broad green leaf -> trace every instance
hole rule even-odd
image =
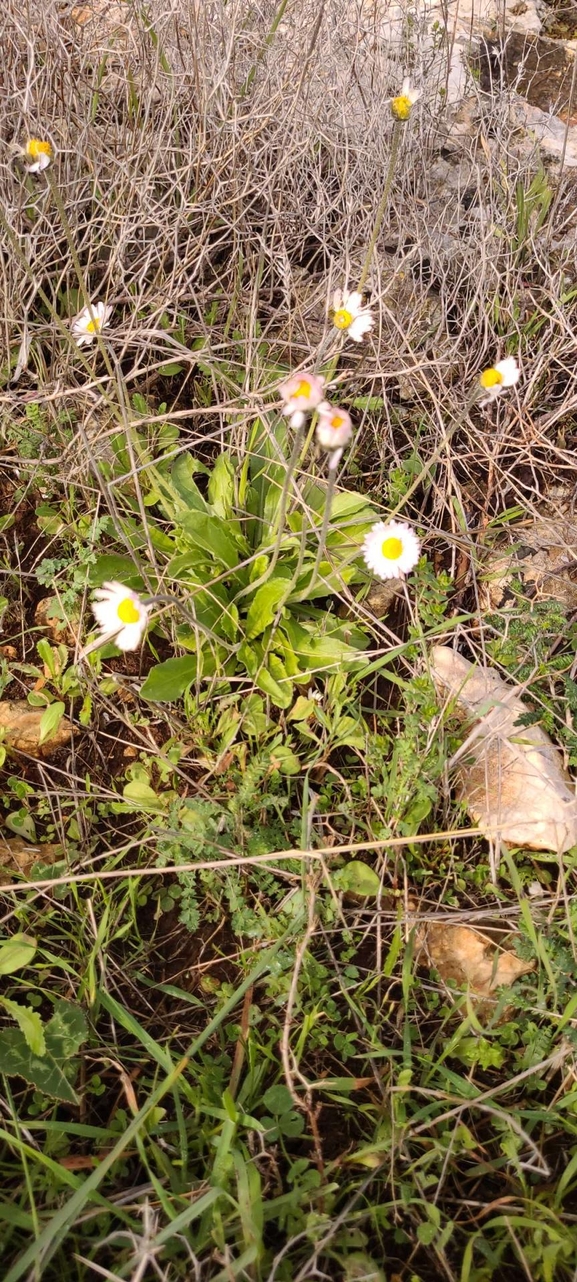
[[[254,679],[257,687],[270,697],[275,706],[284,709],[288,708],[292,702],[293,694],[293,688],[292,683],[288,682],[284,685],[281,685],[275,680],[270,671],[263,667],[257,674]]]
[[[152,667],[141,689],[140,693],[143,698],[152,702],[171,702],[179,698],[196,677],[198,665],[197,655],[187,655],[179,658],[172,658]]]
[[[229,519],[233,510],[234,498],[234,467],[229,453],[223,453],[217,457],[211,473],[208,485],[208,494],[209,500],[216,514],[225,520]]]
[[[11,974],[30,964],[34,957],[37,945],[36,940],[32,937],[22,933],[18,933],[0,944],[0,976]]]
[[[21,1030],[8,1028],[4,1031],[0,1040],[0,1072],[21,1077],[43,1093],[49,1096],[73,1105],[78,1105],[78,1098],[67,1077],[65,1069],[76,1071],[76,1065],[69,1062],[87,1036],[86,1020],[82,1010],[71,1003],[60,1000],[56,1003],[55,1013],[44,1029],[45,1041],[45,1054],[40,1056],[31,1051]]]
[[[350,716],[346,715],[340,718],[331,737],[331,748],[344,747],[346,746],[356,748],[362,751],[366,746],[366,739],[367,735],[366,728],[363,723]]]
[[[230,605],[227,591],[223,584],[214,584],[214,586],[192,588],[186,599],[187,612],[204,628],[232,641],[236,639],[238,628],[238,608]],[[196,650],[199,644],[199,637],[192,624],[182,624],[177,627],[177,638],[179,643]]]
[[[146,812],[157,812],[164,808],[162,800],[149,785],[140,780],[136,779],[129,782],[124,786],[123,795],[126,800],[134,803],[134,808],[138,810],[142,810]]]
[[[75,1054],[87,1038],[88,1032],[86,1017],[82,1008],[74,1003],[59,998],[54,1005],[54,1013],[45,1028],[46,1045],[47,1049],[56,1059],[65,1060]]]
[[[239,556],[237,547],[230,535],[225,522],[218,517],[198,511],[190,510],[179,512],[175,518],[188,537],[212,555],[213,558],[228,568],[233,569],[238,565]]]
[[[302,668],[312,672],[324,671],[330,668],[353,667],[360,661],[359,649],[367,646],[368,640],[359,630],[352,627],[346,629],[347,635],[351,636],[358,645],[358,649],[344,640],[344,627],[337,627],[324,634],[316,635],[299,625],[293,618],[283,619],[282,630],[286,635],[290,645]]]
[[[105,581],[118,581],[135,591],[144,590],[144,584],[141,576],[133,560],[127,556],[112,554],[106,554],[99,557],[90,570],[90,587],[100,587]]]
[[[188,453],[185,452],[178,456],[172,467],[170,476],[171,482],[179,497],[187,508],[204,513],[208,513],[208,506],[194,479],[194,474],[207,470]]]
[[[158,373],[166,377],[172,377],[177,375],[183,371],[184,365],[178,362],[169,362],[159,367]]]
[[[8,815],[4,821],[7,828],[8,828],[17,835],[22,837],[26,840],[32,842],[36,842],[36,830],[34,820],[31,814],[23,807],[22,808]]]
[[[355,860],[350,862],[341,870],[334,874],[335,883],[345,892],[362,897],[378,895],[381,884],[380,879],[376,872],[362,861]]]
[[[43,744],[53,737],[57,732],[65,712],[65,706],[63,702],[59,701],[55,701],[46,708],[40,720],[39,733],[39,745]]]
[[[250,640],[260,635],[273,621],[281,604],[286,598],[290,589],[290,578],[282,577],[276,575],[256,589],[248,611],[246,622],[246,639]]]
[[[39,1013],[30,1006],[23,1006],[15,1001],[4,997],[0,997],[1,1004],[18,1024],[25,1038],[28,1047],[35,1055],[44,1056],[46,1049],[43,1024]]]
[[[262,1104],[269,1112],[275,1116],[279,1116],[284,1113],[292,1111],[294,1106],[292,1097],[288,1088],[284,1085],[279,1083],[268,1088],[265,1092],[262,1099]]]
[[[301,762],[297,755],[285,744],[278,744],[271,747],[271,764],[283,774],[290,776],[300,773],[301,769]]]
[[[296,700],[294,705],[288,714],[287,720],[302,721],[306,721],[313,713],[317,705],[315,700],[300,695]]]

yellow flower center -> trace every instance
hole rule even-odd
[[[330,425],[334,430],[338,430],[340,428],[345,424],[345,420],[343,416],[339,414],[334,414],[330,421]]]
[[[28,141],[25,149],[27,156],[33,159],[37,159],[41,155],[45,155],[49,157],[52,155],[52,145],[47,141],[41,140],[33,138]]]
[[[333,322],[336,328],[342,330],[349,328],[352,323],[354,318],[352,313],[347,309],[343,307],[335,311],[333,319]]]
[[[140,613],[132,598],[128,597],[119,602],[117,609],[117,613],[118,617],[123,624],[132,624],[137,623],[140,619]]]
[[[311,382],[303,378],[297,385],[292,395],[292,399],[306,399],[310,398],[312,390]]]
[[[400,95],[392,99],[391,104],[391,111],[394,118],[400,121],[406,121],[410,116],[413,104],[409,95]]]
[[[383,541],[381,551],[384,558],[392,561],[396,560],[401,556],[403,549],[402,540],[395,536],[390,536]]]
[[[479,378],[479,382],[482,388],[487,389],[504,384],[503,383],[503,376],[496,368],[488,368],[482,372]]]
[[[86,333],[98,333],[101,328],[101,321],[97,316],[93,320],[89,320],[86,325]]]

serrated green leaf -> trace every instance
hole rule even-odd
[[[44,1029],[46,1053],[42,1057],[31,1052],[21,1029],[6,1029],[0,1039],[0,1072],[21,1077],[44,1094],[70,1104],[77,1105],[79,1100],[64,1071],[65,1065],[70,1069],[70,1060],[87,1036],[87,1028],[84,1014],[80,1008],[71,1003],[60,1000],[56,1003],[54,1015]]]
[[[40,720],[39,733],[39,746],[52,738],[57,732],[65,712],[65,706],[63,702],[59,701],[55,701],[46,708]]]
[[[41,1018],[38,1012],[29,1006],[23,1006],[13,1000],[0,996],[0,1003],[17,1023],[24,1036],[28,1047],[34,1054],[43,1057],[46,1050],[44,1030]]]
[[[0,976],[11,974],[30,964],[35,955],[37,944],[34,938],[23,933],[17,933],[10,939],[3,942],[0,946]]]

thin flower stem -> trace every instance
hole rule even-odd
[[[83,305],[87,307],[92,321],[96,319],[91,305],[89,294],[84,272],[81,265],[76,246],[73,233],[68,220],[63,201],[56,179],[52,170],[48,169],[46,173],[51,192],[58,211],[78,280],[83,299]],[[94,335],[103,358],[109,375],[113,380],[114,374],[107,350],[99,330],[95,329]]]
[[[397,161],[401,137],[405,124],[397,119],[394,124],[389,162],[383,190],[375,220],[358,286],[358,292],[362,293],[370,268],[375,248],[388,202]]]
[[[325,547],[330,518],[337,471],[336,467],[329,467],[329,475],[323,517],[314,567],[308,591],[314,587],[318,577],[320,565]]]

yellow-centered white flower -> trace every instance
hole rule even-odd
[[[316,429],[316,437],[318,442],[323,448],[330,450],[343,449],[349,442],[353,432],[353,425],[349,415],[343,408],[332,406],[326,401],[318,405],[318,421]]]
[[[82,310],[72,321],[72,335],[79,347],[91,343],[107,324],[113,309],[101,301]]]
[[[50,165],[52,156],[52,147],[49,141],[34,138],[30,138],[26,143],[23,149],[23,154],[27,162],[33,162],[27,164],[28,172],[33,173],[37,173],[42,171]]]
[[[374,321],[370,307],[362,305],[362,295],[357,291],[350,292],[338,290],[334,292],[333,303],[333,323],[336,328],[344,333],[355,341],[362,341],[364,335],[372,329]]]
[[[296,429],[302,427],[306,413],[318,407],[324,396],[324,378],[313,373],[305,372],[306,373],[291,375],[279,388],[280,395],[284,403],[283,414],[290,418],[291,425]]]
[[[415,104],[422,96],[422,91],[414,89],[411,85],[410,79],[405,78],[402,83],[400,94],[394,97],[390,101],[391,111],[395,120],[404,122],[409,119],[412,109]]]
[[[92,609],[102,633],[102,642],[111,640],[120,650],[127,651],[136,650],[140,644],[148,621],[149,609],[135,592],[116,581],[105,582],[102,588],[96,590]]]
[[[479,385],[485,394],[479,402],[480,407],[486,406],[496,399],[506,389],[516,384],[520,376],[520,371],[515,357],[508,357],[484,370],[479,377]]]
[[[365,537],[362,551],[366,565],[375,575],[382,579],[399,578],[411,571],[417,563],[420,555],[420,543],[414,532],[406,523],[394,521],[376,523]]]

